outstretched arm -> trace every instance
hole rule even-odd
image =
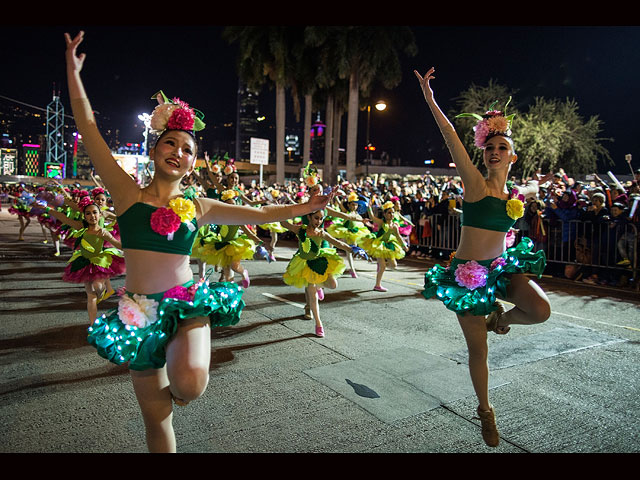
[[[80,221],[72,219],[60,212],[51,207],[46,207],[45,209],[46,213],[60,221],[62,223],[68,225],[73,229],[78,230],[84,228],[84,224]]]
[[[440,109],[435,100],[433,91],[430,85],[430,80],[434,78],[435,67],[431,67],[423,77],[415,69],[414,72],[420,83],[425,99],[444,138],[446,144],[451,154],[457,170],[460,175],[465,186],[465,194],[472,197],[477,191],[480,196],[484,196],[484,179],[482,175],[472,162],[464,146],[460,140],[452,124]],[[467,198],[472,202],[474,198]]]
[[[317,195],[310,197],[309,202],[292,205],[269,205],[258,207],[253,207],[242,205],[233,205],[207,198],[197,198],[197,205],[200,210],[198,222],[202,224],[243,225],[257,225],[275,222],[281,222],[288,219],[309,214],[324,209],[333,196],[333,192],[328,195]]]
[[[122,211],[136,200],[139,188],[135,181],[118,165],[97,127],[96,121],[80,75],[85,59],[85,53],[77,55],[77,49],[84,36],[84,32],[80,31],[73,39],[65,32],[65,38],[67,47],[66,53],[67,76],[70,99],[74,117],[78,131],[83,136],[83,141],[93,165],[112,197],[117,210]]]

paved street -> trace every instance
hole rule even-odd
[[[551,299],[553,314],[545,324],[513,327],[507,336],[490,335],[491,400],[495,407],[502,441],[495,450],[484,445],[475,413],[476,403],[467,369],[465,343],[455,316],[435,300],[425,300],[420,294],[422,277],[430,262],[403,260],[397,270],[385,272],[386,293],[373,292],[376,264],[358,260],[359,278],[341,277],[337,290],[328,291],[320,309],[327,337],[313,336],[313,321],[303,319],[304,291],[283,284],[282,274],[294,250],[288,241],[277,246],[277,262],[247,261],[252,283],[244,296],[247,306],[237,326],[212,330],[211,382],[204,396],[186,407],[175,407],[174,420],[179,452],[203,453],[300,452],[346,453],[632,453],[640,451],[640,415],[638,407],[640,316],[638,292],[597,287],[545,278],[541,283]],[[60,257],[53,257],[53,245],[44,242],[39,224],[33,220],[22,243],[17,241],[18,221],[3,208],[0,217],[0,452],[93,453],[146,452],[143,425],[127,370],[102,360],[86,342],[87,317],[84,288],[61,282],[61,274],[71,251],[65,247]],[[100,311],[117,306],[115,296],[100,305]],[[113,286],[122,286],[123,278],[117,278]]]

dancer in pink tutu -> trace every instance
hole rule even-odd
[[[82,199],[79,205],[84,217],[84,222],[72,219],[50,207],[45,208],[48,214],[75,229],[71,235],[75,240],[74,251],[65,268],[62,279],[67,282],[84,284],[87,297],[87,308],[90,325],[97,319],[97,304],[114,292],[110,282],[111,278],[125,273],[125,264],[120,241],[113,236],[108,229],[100,225],[101,213],[99,208],[88,196]]]

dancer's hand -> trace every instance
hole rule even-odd
[[[431,67],[424,76],[424,77],[419,74],[417,70],[413,70],[420,83],[425,99],[428,101],[433,99],[434,94],[429,82],[430,80],[436,78],[432,75],[435,71],[435,67]]]
[[[67,47],[66,54],[67,69],[72,71],[81,72],[86,55],[87,54],[83,53],[77,56],[77,47],[83,40],[84,35],[84,31],[80,31],[72,40],[68,33],[64,34]]]
[[[334,198],[337,187],[333,187],[329,193],[325,195],[315,194],[309,197],[307,204],[313,209],[311,211],[313,212],[324,209]]]

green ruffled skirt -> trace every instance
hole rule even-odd
[[[487,315],[498,308],[495,304],[497,297],[505,298],[507,294],[506,290],[510,282],[510,274],[519,273],[531,273],[540,278],[546,266],[546,257],[543,250],[533,252],[534,243],[528,238],[524,237],[521,242],[494,259],[478,261],[462,260],[454,257],[449,266],[436,265],[425,274],[425,282],[422,294],[427,299],[436,297],[443,302],[447,309],[462,315],[468,314],[482,316]]]
[[[165,347],[176,331],[180,320],[198,317],[209,317],[211,327],[233,325],[239,322],[245,303],[242,299],[243,292],[239,285],[231,282],[201,283],[193,293],[187,296],[185,291],[195,283],[191,281],[166,292],[147,295],[135,295],[127,291],[120,300],[119,307],[97,318],[88,329],[88,342],[97,349],[97,353],[102,357],[118,365],[128,364],[130,369],[138,371],[153,368],[162,368],[166,362]],[[140,305],[142,310],[152,317],[154,321],[146,326],[134,326],[131,322],[123,323],[120,317],[131,316],[131,299],[136,299],[135,309]],[[177,292],[176,298],[163,298],[167,292]]]

